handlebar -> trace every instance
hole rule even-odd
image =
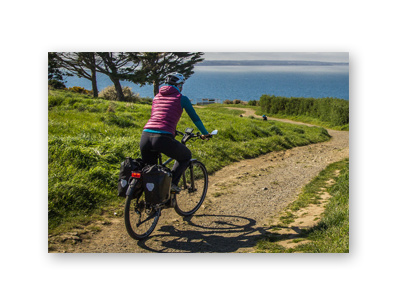
[[[176,131],[176,135],[182,135],[183,137],[181,142],[184,144],[189,140],[193,138],[201,138],[202,135],[198,132],[196,134],[190,133],[191,134],[180,132],[181,131]],[[214,130],[213,132],[209,133],[206,135],[203,136],[207,139],[208,139],[212,137],[212,136],[217,134],[218,132],[218,130]]]

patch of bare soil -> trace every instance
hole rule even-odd
[[[250,159],[231,164],[209,177],[209,189],[204,204],[194,216],[184,218],[177,215],[173,209],[162,210],[162,215],[155,230],[147,240],[139,242],[133,239],[127,234],[122,216],[111,219],[109,224],[96,224],[102,229],[98,232],[82,230],[59,236],[49,236],[49,252],[102,253],[182,252],[192,253],[211,252],[229,253],[234,252],[252,252],[257,240],[269,231],[268,220],[277,216],[287,205],[295,200],[301,189],[330,164],[343,159],[349,156],[349,132],[328,130],[329,134],[333,137],[330,141],[262,155],[254,159]],[[307,209],[307,215],[313,220],[323,212],[323,206]],[[305,211],[301,211],[304,218],[295,219],[297,223],[301,221],[303,225],[296,223],[292,226],[305,226],[306,219]],[[253,110],[239,108],[246,111],[246,116],[254,115]],[[288,120],[276,120],[285,122],[298,123]],[[121,208],[123,209],[124,202],[121,198]]]

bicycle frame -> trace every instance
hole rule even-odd
[[[194,175],[192,171],[193,169],[193,162],[198,160],[196,159],[191,159],[189,164],[189,168],[191,169],[190,175],[191,173],[191,178],[192,185],[189,191],[190,192],[192,192],[196,190],[194,184]],[[171,162],[175,160],[171,158],[168,158],[163,164],[162,159],[162,154],[160,153],[159,152],[158,157],[159,164],[165,166]],[[185,173],[183,173],[182,176],[183,184],[184,188],[187,188],[187,183]]]

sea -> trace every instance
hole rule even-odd
[[[349,65],[341,66],[196,66],[194,69],[194,74],[189,77],[184,85],[182,93],[192,100],[198,100],[204,98],[221,99],[219,101],[239,99],[244,101],[257,100],[264,94],[288,97],[302,97],[323,98],[328,97],[349,100]],[[127,81],[121,81],[121,85],[131,87],[135,93],[139,93],[141,97],[153,97],[153,85],[146,85],[142,87]],[[66,77],[66,87],[79,86],[89,90],[92,89],[90,81],[86,79],[75,77]],[[105,75],[98,72],[97,77],[98,90],[100,91],[109,85],[113,85],[110,79]]]

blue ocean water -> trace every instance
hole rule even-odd
[[[262,94],[266,94],[278,96],[293,97],[309,97],[318,98],[329,97],[349,100],[349,66],[197,66],[194,70],[195,72],[185,83],[182,93],[191,99],[206,98],[214,98],[223,100],[227,99],[231,100],[238,99],[247,101],[250,100],[259,100]],[[148,85],[141,87],[130,82],[121,81],[122,86],[130,86],[134,92],[138,93],[143,97],[153,97],[153,85]],[[66,87],[79,86],[91,90],[91,82],[87,79],[75,77],[66,77]],[[97,74],[98,84],[99,91],[112,84],[111,80],[105,75],[101,74]]]

